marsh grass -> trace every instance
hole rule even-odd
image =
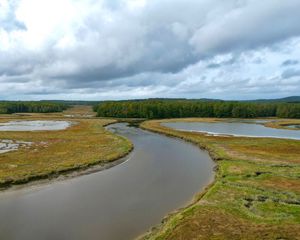
[[[38,179],[46,178],[75,170],[83,169],[93,165],[107,163],[118,159],[130,152],[133,146],[127,139],[113,134],[105,130],[104,126],[115,122],[115,120],[107,119],[89,119],[63,118],[63,113],[59,114],[35,114],[28,116],[10,116],[12,115],[1,116],[0,122],[4,122],[12,120],[62,120],[71,121],[75,123],[66,130],[54,131],[36,131],[30,132],[26,131],[20,132],[0,132],[0,139],[9,139],[32,142],[34,143],[28,148],[21,148],[17,151],[0,154],[0,187],[6,187],[15,184],[19,184]]]
[[[215,182],[207,191],[196,198],[193,204],[182,210],[169,216],[161,225],[142,238],[144,239],[162,239],[166,240],[187,239],[299,239],[300,225],[300,141],[283,139],[235,137],[210,136],[200,133],[179,131],[162,126],[161,122],[167,122],[171,120],[155,120],[142,123],[141,127],[145,129],[190,141],[209,151],[218,166]],[[216,119],[174,119],[170,121],[204,121],[209,122],[220,121]]]
[[[290,130],[292,129],[288,127],[291,125],[300,125],[300,119],[279,119],[276,121],[274,121],[266,123],[265,126],[274,128],[283,129],[288,129]],[[293,128],[292,130],[300,130],[299,128]]]

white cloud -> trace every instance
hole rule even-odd
[[[70,0],[0,0],[0,98],[14,98],[16,94],[23,98],[96,98],[166,97],[204,97],[227,98],[250,98],[268,96],[272,97],[298,94],[300,86],[298,73],[300,68],[297,63],[300,56],[300,14],[300,4],[298,0],[267,0],[259,2],[254,0],[230,0],[221,2],[217,0],[89,0],[84,1]],[[288,63],[294,63],[288,69]]]

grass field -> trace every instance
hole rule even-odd
[[[0,187],[6,187],[15,184],[25,183],[31,180],[40,179],[66,172],[86,168],[92,165],[106,163],[118,159],[130,152],[133,146],[129,141],[124,138],[114,135],[104,129],[105,125],[115,122],[115,120],[107,119],[73,118],[68,118],[64,117],[65,113],[56,113],[54,114],[31,114],[19,116],[17,115],[0,115],[0,122],[6,122],[12,120],[65,120],[77,123],[65,130],[54,131],[14,132],[0,132],[0,139],[18,140],[20,141],[33,142],[33,146],[21,148],[16,151],[0,154]],[[92,109],[88,108],[76,107],[73,112],[68,109],[67,114],[79,114],[83,112],[85,116]]]
[[[167,217],[162,224],[142,238],[145,239],[177,240],[182,239],[281,239],[300,239],[300,141],[264,138],[259,138],[208,136],[200,133],[178,131],[162,126],[161,122],[171,120],[154,120],[142,123],[140,127],[156,132],[184,139],[197,144],[202,148],[208,150],[213,158],[217,163],[218,168],[214,184],[203,193],[196,197],[193,204]],[[185,119],[189,121],[219,121],[215,119]],[[170,121],[185,121],[184,119],[176,120]]]

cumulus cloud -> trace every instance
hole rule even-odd
[[[298,64],[300,41],[300,2],[296,0],[279,1],[269,0],[259,2],[254,0],[230,0],[226,1],[210,0],[197,1],[191,0],[90,0],[83,1],[68,0],[0,0],[0,97],[5,99],[22,98],[40,99],[45,98],[110,99],[140,97],[196,97],[239,98],[272,97],[296,94],[300,89],[298,70],[288,69],[282,72],[280,68]]]

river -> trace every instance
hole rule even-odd
[[[187,204],[192,200],[194,195],[199,192],[213,180],[214,175],[213,171],[214,163],[206,152],[201,150],[196,146],[180,140],[142,130],[138,128],[129,127],[123,123],[109,125],[107,129],[115,133],[126,137],[134,143],[134,150],[121,164],[106,170],[70,179],[0,193],[0,239],[11,240],[55,239],[60,240],[68,239],[77,240],[95,239],[108,240],[120,240],[133,239],[159,223],[167,214]]]

